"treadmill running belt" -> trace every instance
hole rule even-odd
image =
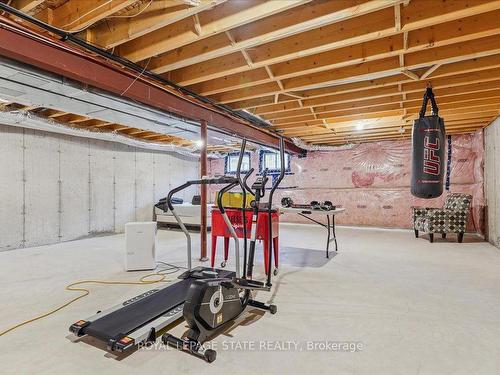
[[[89,326],[85,328],[83,333],[85,333],[102,340],[107,341],[118,336],[125,335],[151,321],[179,305],[185,302],[185,297],[193,279],[189,278],[181,280],[170,286],[164,288],[138,301],[125,306],[92,322]]]

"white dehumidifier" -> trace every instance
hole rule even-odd
[[[157,222],[130,222],[125,225],[126,249],[126,271],[145,270],[153,270],[156,266],[157,229]]]

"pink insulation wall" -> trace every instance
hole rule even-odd
[[[291,174],[287,175],[281,184],[281,188],[276,194],[276,204],[284,196],[289,196],[297,203],[307,203],[313,200],[323,201],[329,200],[346,208],[346,213],[337,217],[338,224],[401,228],[411,228],[411,206],[441,207],[447,191],[439,198],[427,200],[413,197],[410,192],[411,140],[400,141],[388,141],[360,144],[349,150],[325,152],[309,152],[305,158],[291,157]],[[480,131],[473,134],[452,136],[452,151],[451,192],[463,192],[473,195],[473,220],[470,220],[469,231],[483,232],[484,205],[483,184],[483,133]],[[224,159],[212,159],[209,166],[211,175],[224,173]],[[306,221],[293,213],[282,216],[283,221],[304,222]],[[258,170],[258,151],[252,154],[251,166]],[[213,200],[215,187],[210,195]]]

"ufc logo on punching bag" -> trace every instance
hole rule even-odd
[[[444,120],[438,116],[438,108],[431,88],[427,87],[421,110],[418,118],[414,120],[412,135],[412,162],[411,185],[411,194],[419,198],[429,199],[439,197],[443,191],[443,182],[444,160],[445,156],[444,139],[445,133]],[[425,114],[428,100],[431,100],[432,108],[432,114],[427,116]]]
[[[424,139],[424,149],[423,172],[427,174],[436,175],[436,176],[440,174],[440,155],[439,157],[440,149],[439,138],[436,138],[435,143],[430,142],[430,138],[427,134]]]

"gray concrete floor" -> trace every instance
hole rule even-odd
[[[70,323],[145,291],[152,286],[93,286],[91,295],[51,316],[0,337],[0,373],[5,374],[102,374],[156,373],[223,374],[298,374],[312,371],[324,374],[499,374],[500,367],[500,250],[473,236],[466,236],[465,244],[457,244],[454,237],[449,240],[438,239],[433,245],[424,239],[415,239],[410,231],[338,228],[340,253],[328,261],[324,257],[324,235],[322,228],[302,225],[283,225],[281,229],[281,269],[273,293],[260,293],[260,299],[273,300],[278,306],[278,314],[259,316],[251,311],[241,325],[214,340],[218,349],[218,359],[210,365],[182,353],[161,348],[143,349],[124,357],[113,358],[97,343],[91,340],[69,341],[67,329]],[[146,272],[128,273],[123,271],[124,235],[115,235],[0,253],[0,330],[53,308],[72,297],[73,293],[63,290],[66,284],[81,279],[136,280]],[[183,234],[175,231],[160,231],[159,260],[185,266]],[[360,350],[354,352],[317,347],[324,342],[357,344]],[[172,330],[178,335],[186,330],[182,322]],[[194,235],[194,247],[198,249],[199,237]],[[240,350],[253,345],[255,350]],[[316,343],[316,349],[311,351],[311,343]]]

